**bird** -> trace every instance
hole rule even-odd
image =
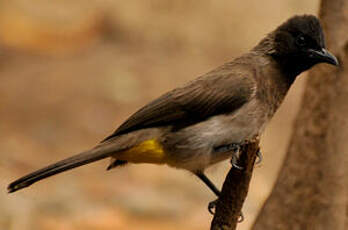
[[[91,149],[55,163],[24,176],[9,184],[7,192],[12,193],[29,186],[41,180],[59,173],[106,158],[112,159],[106,170],[109,170],[130,164],[146,163],[155,164],[165,164],[175,168],[187,170],[201,179],[218,197],[221,193],[205,174],[205,169],[217,163],[234,157],[242,145],[260,136],[271,119],[281,104],[289,89],[299,74],[320,63],[324,63],[339,66],[337,58],[326,49],[324,34],[318,18],[312,15],[297,15],[288,19],[267,35],[255,46],[246,53],[187,83],[164,94],[141,108],[132,115],[111,134]]]

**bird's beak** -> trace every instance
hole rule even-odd
[[[334,55],[324,48],[320,49],[322,50],[316,50],[312,49],[308,52],[310,52],[310,57],[314,59],[316,59],[320,62],[322,62],[330,64],[337,66],[339,65],[339,63],[337,59]]]

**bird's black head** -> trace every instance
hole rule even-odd
[[[326,50],[325,41],[323,31],[319,21],[315,16],[309,15],[304,15],[302,16],[294,16],[280,26],[271,34],[273,45],[271,55],[278,61],[285,72],[295,77],[302,72],[319,63],[328,63],[334,65],[339,65],[336,57]]]

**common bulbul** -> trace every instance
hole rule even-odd
[[[234,156],[241,145],[259,136],[282,102],[289,88],[300,73],[319,63],[328,63],[334,65],[339,65],[336,57],[327,51],[322,28],[318,19],[310,14],[302,16],[294,16],[270,33],[248,52],[239,57],[184,85],[168,92],[146,105],[131,116],[113,133],[92,149],[63,160],[31,173],[11,183],[8,187],[8,192],[12,193],[50,176],[96,161],[106,158],[112,158],[108,170],[129,163],[142,163],[165,164],[176,168],[188,170],[198,176],[217,196],[220,192],[205,175],[204,170],[209,166]]]

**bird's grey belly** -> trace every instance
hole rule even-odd
[[[164,137],[163,146],[170,155],[170,165],[180,168],[184,168],[193,171],[202,170],[210,165],[229,158],[234,153],[228,152],[220,152],[214,151],[214,148],[233,143],[240,144],[258,135],[263,131],[264,127],[268,120],[267,110],[262,107],[257,105],[257,100],[250,102],[233,114],[215,116],[205,121],[170,134]]]

